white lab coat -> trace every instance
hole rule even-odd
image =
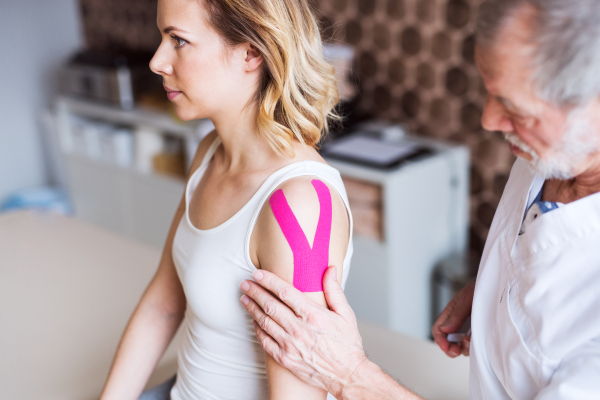
[[[524,235],[518,235],[524,213],[541,188],[543,180],[535,175],[525,162],[519,159],[514,166],[494,218],[484,251],[477,279],[472,313],[471,364],[471,399],[600,399],[600,193],[589,196],[542,215],[529,225]]]

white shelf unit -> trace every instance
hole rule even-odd
[[[338,169],[342,176],[380,185],[382,190],[383,241],[354,234],[354,253],[345,293],[358,318],[378,323],[398,332],[426,339],[430,337],[432,309],[432,273],[437,263],[450,254],[466,252],[468,235],[469,153],[468,148],[417,138],[410,138],[436,150],[435,154],[390,170],[380,170],[328,159],[329,164]]]
[[[201,123],[199,120],[188,122],[179,122],[174,119],[167,113],[154,111],[141,108],[136,108],[132,110],[126,110],[113,106],[98,102],[67,97],[59,97],[56,104],[60,111],[63,111],[63,117],[70,113],[103,120],[115,123],[150,126],[165,131],[175,134],[179,134],[185,137],[195,136]]]
[[[175,121],[169,114],[141,109],[127,111],[106,104],[60,96],[56,102],[56,121],[62,156],[69,192],[74,208],[76,217],[159,248],[163,247],[169,227],[182,195],[185,184],[184,180],[166,175],[139,172],[135,167],[124,167],[89,158],[73,152],[71,116],[83,117],[109,123],[129,126],[134,129],[143,127],[152,129],[163,134],[178,135],[184,139],[188,148],[194,149],[210,127],[206,120],[201,120],[182,123]]]

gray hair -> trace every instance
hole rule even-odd
[[[600,96],[600,0],[486,0],[480,7],[476,30],[477,42],[485,46],[493,43],[498,33],[510,20],[517,10],[526,5],[536,8],[534,32],[531,39],[535,45],[533,81],[540,97],[558,106],[573,105],[582,105]]]

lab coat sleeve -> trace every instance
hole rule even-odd
[[[544,388],[535,398],[535,400],[563,400],[570,399],[585,400],[600,399],[600,337],[580,346],[563,358],[558,368],[553,375],[549,385]]]

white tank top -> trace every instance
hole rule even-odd
[[[196,229],[189,220],[189,202],[213,155],[221,142],[218,137],[210,147],[200,166],[190,177],[185,190],[185,212],[177,228],[172,249],[174,263],[187,299],[187,308],[181,328],[183,332],[178,352],[178,370],[176,382],[171,392],[171,399],[176,400],[204,399],[209,400],[263,400],[268,398],[268,391],[264,353],[255,335],[251,317],[239,301],[242,294],[239,285],[243,280],[252,279],[252,274],[256,269],[251,260],[249,252],[250,237],[264,203],[275,189],[285,181],[298,176],[314,176],[335,188],[349,211],[348,199],[339,172],[331,166],[315,161],[303,161],[291,164],[271,174],[248,202],[233,216],[217,227],[206,230]],[[353,249],[351,236],[343,266],[342,287],[346,283]],[[352,232],[352,218],[350,214],[350,232]]]

